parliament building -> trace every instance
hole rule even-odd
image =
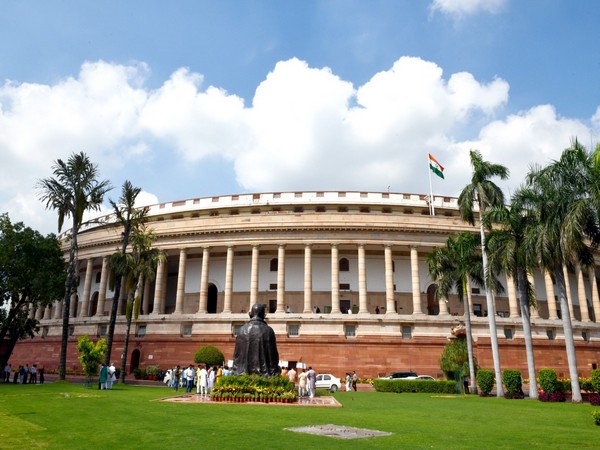
[[[267,322],[275,330],[281,362],[296,366],[299,362],[339,376],[353,370],[363,377],[375,377],[393,371],[408,370],[441,378],[439,359],[444,346],[464,322],[464,308],[455,295],[439,303],[435,297],[436,284],[430,277],[425,258],[436,248],[443,246],[450,234],[480,229],[461,221],[456,198],[435,196],[433,203],[435,214],[431,215],[427,195],[380,192],[331,191],[300,191],[229,195],[168,202],[150,206],[148,224],[157,234],[155,245],[166,253],[167,261],[159,265],[155,279],[144,285],[140,316],[133,322],[127,359],[127,371],[157,364],[164,368],[191,363],[198,348],[211,344],[223,351],[226,361],[232,360],[236,333],[248,319],[249,308],[256,303],[267,304]],[[555,368],[560,376],[569,377],[561,316],[568,313],[572,319],[579,375],[587,377],[600,361],[600,304],[595,270],[578,269],[567,273],[569,311],[561,311],[552,277],[538,270],[531,278],[536,290],[537,308],[531,311],[536,368]],[[121,248],[122,228],[111,215],[95,223],[82,226],[78,240],[78,291],[71,300],[67,371],[81,371],[76,346],[78,336],[87,335],[93,340],[106,336],[113,295],[109,285],[109,257]],[[520,369],[526,378],[527,368],[521,320],[514,281],[500,274],[505,293],[494,297],[495,311],[487,311],[484,288],[469,286],[475,356],[480,367],[493,369],[487,314],[495,314],[502,368]],[[62,329],[62,302],[57,301],[54,306],[30,312],[41,322],[38,336],[21,342],[16,347],[10,361],[14,364],[42,364],[47,370],[58,369]],[[124,301],[121,297],[112,354],[117,365],[122,351],[125,328]],[[68,255],[68,240],[62,241]]]

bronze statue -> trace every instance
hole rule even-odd
[[[236,338],[233,367],[233,373],[237,375],[246,374],[257,374],[269,377],[280,374],[279,357],[276,342],[275,334],[272,328],[265,323],[266,309],[266,304],[254,304],[249,312],[250,320],[240,328],[239,332]]]

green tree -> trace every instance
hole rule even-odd
[[[120,370],[121,382],[125,381],[126,367],[130,331],[132,320],[138,318],[144,281],[154,279],[157,265],[161,262],[166,260],[166,256],[161,250],[152,247],[157,235],[151,228],[147,230],[142,223],[131,231],[130,240],[132,252],[124,254],[117,252],[111,257],[111,265],[115,273],[126,274],[125,288],[127,295],[126,318],[127,322]]]
[[[194,361],[197,363],[201,363],[206,364],[212,366],[219,365],[223,364],[224,360],[224,356],[222,352],[217,348],[211,345],[207,345],[200,348],[195,354]]]
[[[519,302],[522,321],[528,368],[528,375],[530,380],[529,391],[529,398],[537,399],[538,395],[530,316],[530,310],[535,300],[534,291],[527,276],[536,265],[535,255],[528,254],[525,244],[525,235],[528,228],[534,225],[531,220],[535,219],[524,206],[527,202],[527,190],[519,190],[513,195],[510,208],[503,205],[494,207],[484,216],[485,220],[490,220],[496,224],[495,228],[487,235],[486,246],[489,256],[491,267],[501,269],[507,274],[508,283],[512,278],[516,283],[519,294]]]
[[[501,189],[489,179],[497,176],[503,180],[508,178],[509,172],[507,168],[501,165],[484,161],[480,152],[476,150],[470,150],[470,158],[473,171],[471,181],[461,192],[458,199],[459,208],[462,219],[470,224],[475,226],[475,208],[479,210],[479,222],[482,248],[485,243],[485,231],[482,216],[489,208],[504,204],[504,196]],[[484,278],[486,297],[492,352],[496,380],[502,379],[494,305],[491,288]],[[484,273],[488,274],[487,263],[487,255],[484,247],[482,253],[483,269]],[[497,386],[497,397],[504,396],[502,385],[498,381]]]
[[[98,366],[102,361],[107,349],[107,345],[104,338],[100,339],[94,344],[87,335],[79,336],[77,347],[79,354],[79,360],[81,363],[84,373],[89,384],[91,378],[98,374]]]
[[[82,224],[84,212],[91,210],[99,210],[102,204],[104,196],[111,187],[108,180],[99,181],[97,165],[93,164],[85,153],[81,152],[72,154],[66,162],[59,159],[52,165],[53,177],[38,180],[37,187],[40,193],[40,200],[45,203],[47,209],[55,209],[58,214],[58,231],[61,231],[65,218],[71,217],[72,222],[65,288],[63,303],[63,318],[62,335],[59,368],[59,379],[64,381],[66,373],[66,363],[69,328],[70,298],[76,287],[75,283],[78,245],[77,239],[79,230]]]
[[[123,183],[121,196],[117,204],[114,200],[109,200],[118,221],[123,227],[121,246],[121,255],[126,254],[131,232],[145,222],[147,218],[148,211],[148,207],[136,208],[135,204],[137,197],[142,189],[134,186],[127,180]],[[120,294],[121,292],[122,279],[127,277],[127,273],[121,274],[115,274],[114,285],[114,292],[109,321],[109,326],[107,334],[107,351],[105,357],[105,363],[109,364],[110,362]]]
[[[460,382],[462,387],[462,378],[470,375],[469,355],[468,351],[467,340],[461,337],[457,337],[444,346],[444,349],[440,358],[440,368],[445,374],[447,378]],[[476,372],[477,363],[475,358],[473,356],[473,364]]]
[[[55,300],[61,296],[65,281],[65,266],[59,242],[53,234],[45,236],[21,223],[12,224],[7,214],[1,214],[0,219],[0,342],[4,343],[0,356],[0,368],[4,366],[9,359],[17,342],[28,337],[33,337],[39,330],[39,322],[30,315],[30,311],[48,306]]]
[[[467,294],[468,284],[472,282],[480,286],[484,284],[482,263],[477,236],[466,232],[449,237],[445,247],[438,248],[428,255],[427,262],[431,276],[438,286],[436,293],[438,300],[444,301],[452,291],[456,292],[460,302],[464,304],[464,312],[469,373],[472,392],[476,392],[475,364],[472,343],[471,318],[469,299]]]
[[[533,167],[527,177],[527,186],[529,190],[529,212],[535,215],[536,225],[528,230],[525,238],[529,253],[537,256],[539,265],[554,275],[557,284],[570,377],[573,402],[581,402],[581,392],[578,377],[577,363],[572,326],[568,303],[563,267],[572,267],[576,262],[584,266],[593,264],[593,257],[588,242],[588,236],[595,242],[597,233],[597,218],[584,206],[589,204],[590,175],[594,173],[592,158],[576,139],[572,146],[563,151],[559,160],[553,162],[544,168]]]

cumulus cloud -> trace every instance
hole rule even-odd
[[[481,12],[496,13],[500,12],[508,1],[506,0],[433,0],[430,6],[430,10],[434,12],[439,11],[449,15],[456,19],[458,19]]]
[[[43,231],[56,231],[56,216],[39,202],[34,186],[38,179],[51,175],[51,162],[83,149],[101,168],[101,177],[110,179],[117,188],[123,180],[116,177],[135,179],[141,165],[152,166],[139,199],[144,205],[201,195],[213,195],[220,188],[205,185],[203,193],[190,192],[198,183],[198,173],[208,159],[220,158],[233,168],[240,192],[300,190],[369,190],[423,193],[428,191],[426,154],[431,151],[446,168],[446,180],[437,182],[436,193],[455,196],[469,179],[468,149],[479,148],[486,159],[508,166],[513,176],[505,188],[514,189],[521,181],[531,161],[544,163],[558,157],[573,136],[589,136],[591,131],[583,120],[561,117],[551,105],[539,105],[506,117],[498,117],[509,101],[509,84],[503,79],[479,80],[466,71],[446,75],[436,63],[413,57],[401,57],[389,69],[374,74],[364,85],[356,86],[326,68],[316,68],[296,58],[278,62],[256,89],[254,98],[245,100],[216,86],[203,86],[203,76],[183,68],[176,71],[155,90],[145,85],[149,68],[143,64],[119,65],[101,61],[84,63],[79,74],[50,85],[7,82],[0,88],[0,205],[16,219]],[[179,173],[167,179],[162,177],[166,167],[177,162],[190,174]],[[600,122],[600,107],[589,121],[597,133]],[[94,215],[110,213],[107,207]]]

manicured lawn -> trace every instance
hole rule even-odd
[[[600,427],[593,425],[590,404],[551,404],[536,401],[454,396],[437,397],[426,394],[402,394],[363,392],[353,393],[339,392],[335,396],[343,404],[343,408],[329,408],[234,404],[167,403],[155,400],[175,394],[167,388],[139,387],[116,385],[112,391],[101,391],[67,383],[54,383],[43,385],[0,385],[0,448],[95,449],[157,449],[161,448],[194,449],[206,446],[216,449],[347,448],[373,449],[466,448],[568,449],[597,448],[600,441]],[[332,424],[374,429],[395,433],[391,436],[354,440],[346,440],[292,433],[284,428],[321,424]]]

